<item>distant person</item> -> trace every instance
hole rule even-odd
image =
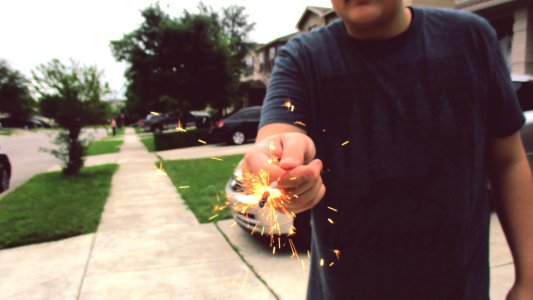
[[[116,119],[111,119],[110,123],[112,131],[112,135],[115,136],[116,134],[116,130],[117,124],[115,120]]]

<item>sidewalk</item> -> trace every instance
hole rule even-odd
[[[5,275],[0,278],[0,299],[6,299],[175,299],[270,299],[275,298],[264,284],[259,281],[228,244],[213,224],[200,225],[181,200],[169,178],[155,166],[156,156],[148,153],[131,129],[126,132],[125,141],[116,160],[121,165],[113,178],[111,193],[106,205],[97,233],[53,242],[0,251],[0,272]]]

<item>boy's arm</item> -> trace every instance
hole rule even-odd
[[[501,138],[489,138],[487,145],[487,157],[494,200],[496,210],[505,233],[514,259],[516,276],[515,285],[508,298],[521,299],[517,294],[533,298],[533,179],[519,133]]]

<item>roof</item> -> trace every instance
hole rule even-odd
[[[313,6],[307,6],[297,23],[295,27],[301,30],[301,23],[303,23],[306,18],[307,18],[308,14],[312,13],[322,18],[323,17],[330,14],[334,12],[332,8],[319,7]]]
[[[256,51],[260,51],[271,46],[271,45],[279,43],[286,43],[288,40],[297,35],[301,33],[298,32],[294,32],[294,33],[289,34],[278,38],[271,41],[261,46],[256,48]]]
[[[507,3],[514,2],[517,0],[464,0],[466,1],[461,1],[457,3],[456,2],[455,8],[459,9],[474,10],[491,7]]]

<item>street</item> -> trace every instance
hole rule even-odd
[[[56,147],[52,142],[55,137],[55,131],[20,131],[10,136],[0,135],[0,147],[9,157],[12,167],[12,172],[10,184],[10,190],[12,190],[36,174],[48,171],[51,167],[61,164],[59,160],[49,153],[45,152],[39,149],[52,149]],[[90,138],[100,138],[106,135],[105,129],[87,129],[83,131],[83,137]]]

